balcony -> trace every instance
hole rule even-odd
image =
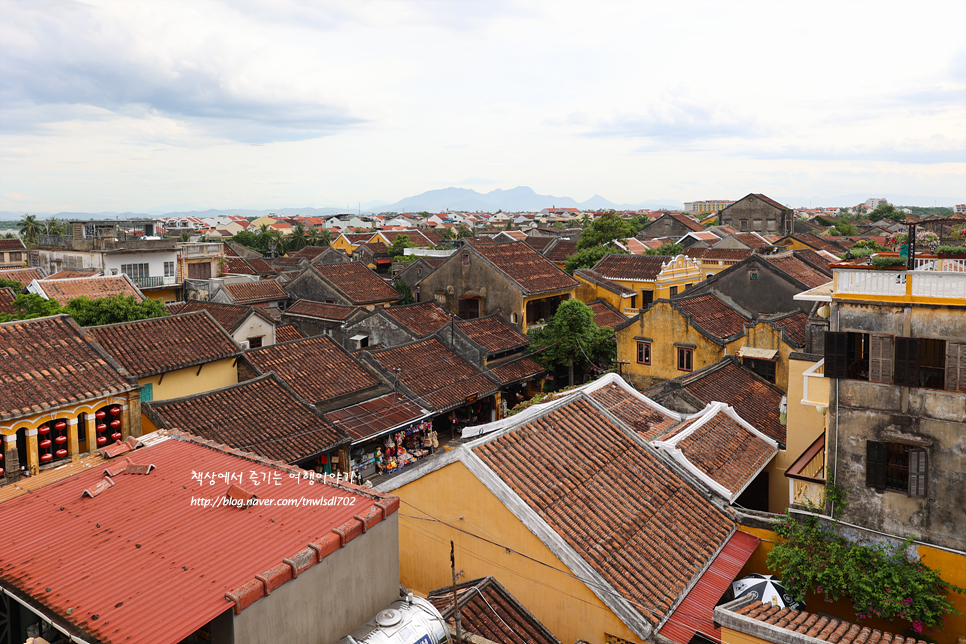
[[[917,255],[915,259],[915,269],[911,271],[892,267],[877,269],[869,265],[843,264],[833,265],[834,279],[833,300],[876,300],[893,302],[962,303],[966,298],[966,260],[942,258],[932,255]]]
[[[802,404],[822,408],[827,408],[829,403],[829,380],[824,377],[824,358],[803,373],[804,378]]]
[[[213,258],[221,255],[223,251],[223,245],[219,243],[180,243],[179,245],[183,250],[185,256],[189,258]]]
[[[789,503],[821,510],[824,514],[826,477],[825,468],[825,438],[824,433],[789,467],[785,474],[789,481]]]
[[[154,288],[170,286],[174,286],[177,282],[175,276],[167,276],[165,277],[151,277],[131,278],[137,287],[142,289],[149,288]]]

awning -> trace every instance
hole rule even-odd
[[[368,338],[368,335],[362,334],[358,334],[353,336],[349,339],[352,341],[357,341]]]
[[[680,644],[688,644],[696,632],[700,632],[703,636],[718,642],[722,641],[720,629],[713,623],[713,614],[715,606],[751,556],[761,539],[739,530],[734,533],[712,562],[658,631],[660,635]]]
[[[831,302],[833,293],[833,281],[825,284],[797,294],[793,296],[793,300],[798,301],[808,301]]]
[[[389,264],[393,261],[392,260],[391,258],[379,258],[375,260],[377,264]]]
[[[770,360],[774,359],[777,353],[777,350],[773,350],[745,347],[741,347],[736,354],[738,358],[750,358],[755,359]]]

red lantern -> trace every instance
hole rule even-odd
[[[116,416],[120,414],[121,412],[121,408],[117,406],[116,406],[114,407],[113,407],[109,410],[111,414]]]
[[[117,419],[111,421],[110,426],[115,429],[119,428],[121,425],[121,421]]]
[[[53,457],[50,453],[46,453],[40,456],[40,461],[44,463],[46,463],[50,462],[53,458]]]
[[[55,423],[54,428],[58,431],[62,431],[67,428],[67,423],[63,421],[58,421],[60,422]]]
[[[63,444],[67,441],[67,437],[62,435],[58,435],[54,440],[58,445],[62,445]]]
[[[102,423],[96,426],[96,431],[101,432],[105,431],[107,429],[107,425]]]
[[[106,444],[108,439],[104,436],[102,435],[97,437],[96,441],[98,446],[102,446]]]
[[[0,476],[2,476],[4,475],[4,471],[6,471],[2,468],[0,468]]]
[[[112,440],[117,441],[118,441],[122,438],[122,434],[120,432],[116,432],[111,435]]]
[[[57,458],[64,458],[67,454],[67,450],[65,449],[60,449],[55,452]]]
[[[38,428],[38,432],[43,435],[46,435],[50,430],[49,426],[45,425],[43,425]]]
[[[2,452],[0,452],[0,461],[2,461],[4,456]]]
[[[102,410],[95,412],[95,418],[99,420],[103,419],[106,415],[106,413]]]
[[[41,441],[40,440],[39,447],[43,449],[47,449],[51,446],[51,442],[49,439],[45,439]]]

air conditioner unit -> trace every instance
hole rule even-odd
[[[250,347],[249,342],[250,341],[246,340],[244,341],[240,341],[239,343],[241,347],[242,350],[248,350]]]

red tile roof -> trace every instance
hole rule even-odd
[[[51,280],[90,277],[100,272],[99,271],[93,270],[84,270],[66,269],[53,274],[46,278]]]
[[[41,280],[45,278],[39,269],[33,268],[28,268],[24,269],[18,269],[0,270],[0,278],[20,282],[24,288],[34,280]]]
[[[691,323],[707,334],[720,340],[724,340],[744,333],[744,325],[751,322],[750,318],[746,317],[729,306],[712,293],[688,298],[677,299],[672,301],[672,306],[677,309],[683,314],[689,316]]]
[[[0,389],[0,421],[34,414],[50,409],[133,390],[136,386],[119,364],[99,346],[88,339],[78,325],[67,314],[44,318],[10,322],[0,324],[0,369],[3,385]]]
[[[751,249],[734,249],[712,248],[699,248],[691,247],[684,250],[682,253],[691,258],[721,260],[742,260],[754,253]]]
[[[577,252],[577,240],[560,239],[553,247],[544,252],[544,256],[548,259],[554,262],[559,263],[565,262],[567,258]]]
[[[25,250],[26,248],[23,241],[19,238],[8,239],[0,239],[0,252],[7,251],[12,251]]]
[[[301,397],[313,404],[348,394],[364,391],[379,386],[380,381],[344,349],[327,336],[315,336],[301,340],[249,350],[245,354],[245,360],[257,368],[260,373],[275,372]]]
[[[135,377],[142,378],[232,357],[239,353],[239,349],[225,329],[206,311],[194,311],[156,318],[87,328],[88,336],[95,340],[114,358]]]
[[[547,237],[527,236],[523,241],[537,252],[543,252],[549,244],[555,241],[556,237]]]
[[[561,644],[559,640],[502,586],[491,576],[457,584],[456,590],[460,611],[460,619],[463,632],[475,634],[492,642],[503,644]],[[448,624],[455,626],[455,608],[452,586],[431,591],[428,596],[429,600],[440,612]]]
[[[176,313],[186,313],[198,311],[208,311],[215,320],[229,333],[235,332],[240,325],[252,315],[254,315],[274,324],[272,318],[266,313],[256,307],[234,304],[226,304],[217,302],[192,300],[184,304]]]
[[[609,384],[592,391],[589,395],[631,429],[635,431],[643,438],[647,440],[657,437],[663,434],[671,427],[679,422],[678,418],[664,413],[652,405],[648,404],[617,384]]]
[[[810,249],[798,249],[791,252],[795,257],[811,265],[816,268],[821,272],[827,273],[831,280],[832,270],[829,266],[835,261]]]
[[[792,342],[799,347],[804,347],[806,343],[806,330],[808,319],[808,315],[803,312],[799,311],[775,321],[772,323],[777,327],[784,330]]]
[[[445,325],[454,321],[454,317],[451,313],[434,301],[396,306],[381,309],[383,313],[413,332],[419,337],[424,337],[437,331]]]
[[[469,320],[458,320],[455,325],[472,340],[483,347],[490,354],[499,353],[526,346],[529,342],[529,337],[507,322],[498,315],[494,314],[486,317]]]
[[[604,300],[598,299],[588,304],[594,313],[594,323],[599,327],[606,327],[612,329],[628,320],[620,313]]]
[[[380,277],[366,266],[356,262],[315,266],[314,268],[323,278],[356,305],[394,301],[401,298],[401,294],[390,286]]]
[[[665,215],[684,225],[694,232],[705,231],[705,227],[689,216],[678,213],[668,213]]]
[[[37,283],[48,298],[57,301],[61,306],[65,306],[69,301],[81,297],[86,297],[92,300],[117,296],[118,295],[134,297],[138,302],[146,299],[131,282],[128,278],[122,275],[49,280],[42,280]]]
[[[278,283],[273,280],[263,280],[233,284],[225,284],[224,288],[236,304],[252,304],[286,300],[288,296]]]
[[[256,582],[256,576],[272,571],[289,559],[311,567],[327,554],[339,550],[340,540],[334,529],[358,535],[362,516],[370,526],[398,510],[398,499],[358,487],[320,481],[311,486],[294,478],[305,473],[281,464],[245,458],[183,436],[136,450],[126,458],[135,463],[155,465],[149,474],[139,476],[122,474],[112,477],[114,485],[91,499],[82,494],[104,480],[104,467],[93,468],[57,483],[1,504],[0,516],[7,525],[24,525],[54,507],[66,509],[58,514],[56,529],[45,531],[43,540],[29,530],[9,532],[0,555],[0,572],[6,582],[33,598],[75,628],[104,644],[139,642],[176,644],[233,606],[225,597]],[[196,507],[191,498],[201,496],[217,499],[225,495],[230,485],[220,478],[214,485],[195,483],[195,473],[226,473],[245,476],[240,486],[263,499],[354,497],[353,505],[274,506],[270,508]],[[280,475],[280,486],[251,482]],[[322,554],[317,556],[308,543],[323,544]],[[84,543],[83,556],[77,556],[78,543]],[[126,569],[138,574],[118,574]],[[263,596],[257,591],[249,599]]]
[[[754,196],[771,205],[782,210],[789,210],[789,208],[774,200],[768,197],[763,194],[755,194]]]
[[[429,412],[421,407],[413,400],[401,393],[395,392],[324,414],[326,418],[345,431],[354,442],[374,437],[420,420],[428,416]]]
[[[472,451],[492,470],[595,571],[654,625],[670,613],[672,605],[732,532],[733,524],[714,506],[676,476],[663,463],[606,418],[582,393],[567,403],[473,447]],[[577,445],[584,454],[594,456],[577,464],[572,457]]]
[[[286,342],[293,340],[301,339],[304,337],[294,325],[284,325],[276,328],[275,331],[275,335],[276,343]]]
[[[489,373],[501,381],[504,385],[532,378],[545,372],[543,367],[530,357],[523,357],[501,363],[488,369]]]
[[[463,405],[466,398],[473,396],[484,397],[494,392],[497,388],[496,384],[433,337],[402,346],[371,351],[369,355],[383,368],[389,377],[397,374],[400,382],[437,412],[444,411]]]
[[[738,233],[731,236],[750,248],[750,249],[757,250],[771,245],[771,243],[755,234],[749,233]],[[723,243],[729,238],[726,238],[717,243]]]
[[[836,240],[823,237],[808,233],[797,233],[788,237],[794,239],[811,247],[817,250],[824,250],[834,254],[839,255],[845,252],[846,248],[836,242]]]
[[[18,313],[13,304],[14,299],[18,296],[9,286],[4,288],[0,289],[0,313],[6,313],[4,314],[14,315]]]
[[[669,261],[670,257],[660,256],[632,255],[607,254],[593,267],[593,271],[610,280],[654,281],[663,268],[663,264]]]
[[[831,278],[812,266],[794,256],[792,253],[773,256],[763,256],[764,259],[780,271],[802,283],[809,289],[828,283]]]
[[[236,274],[255,275],[260,274],[243,258],[235,256],[226,257],[226,261],[222,269],[224,274]]]
[[[577,281],[523,242],[469,246],[486,259],[529,294],[533,294],[573,288],[578,285]]]
[[[328,246],[307,246],[292,254],[295,257],[303,257],[311,260],[315,258],[319,255],[327,251],[330,247]]]
[[[276,272],[269,262],[263,258],[257,257],[252,257],[244,259],[258,274],[263,275],[273,274]]]
[[[406,235],[409,242],[415,245],[415,247],[431,248],[436,246],[443,239],[437,235],[438,240],[431,239],[425,231],[415,230],[384,231],[379,231],[383,238],[387,239],[389,244],[393,244],[400,235]],[[370,238],[376,236],[371,234]]]
[[[270,459],[291,463],[320,454],[348,441],[348,437],[301,398],[275,374],[269,373],[254,379],[207,392],[179,398],[149,402],[141,405],[146,415],[160,428],[181,429],[195,435]]]
[[[346,319],[361,308],[358,307],[324,303],[307,300],[299,300],[288,308],[285,313],[287,315],[296,315],[312,317],[328,320],[341,321]]]

